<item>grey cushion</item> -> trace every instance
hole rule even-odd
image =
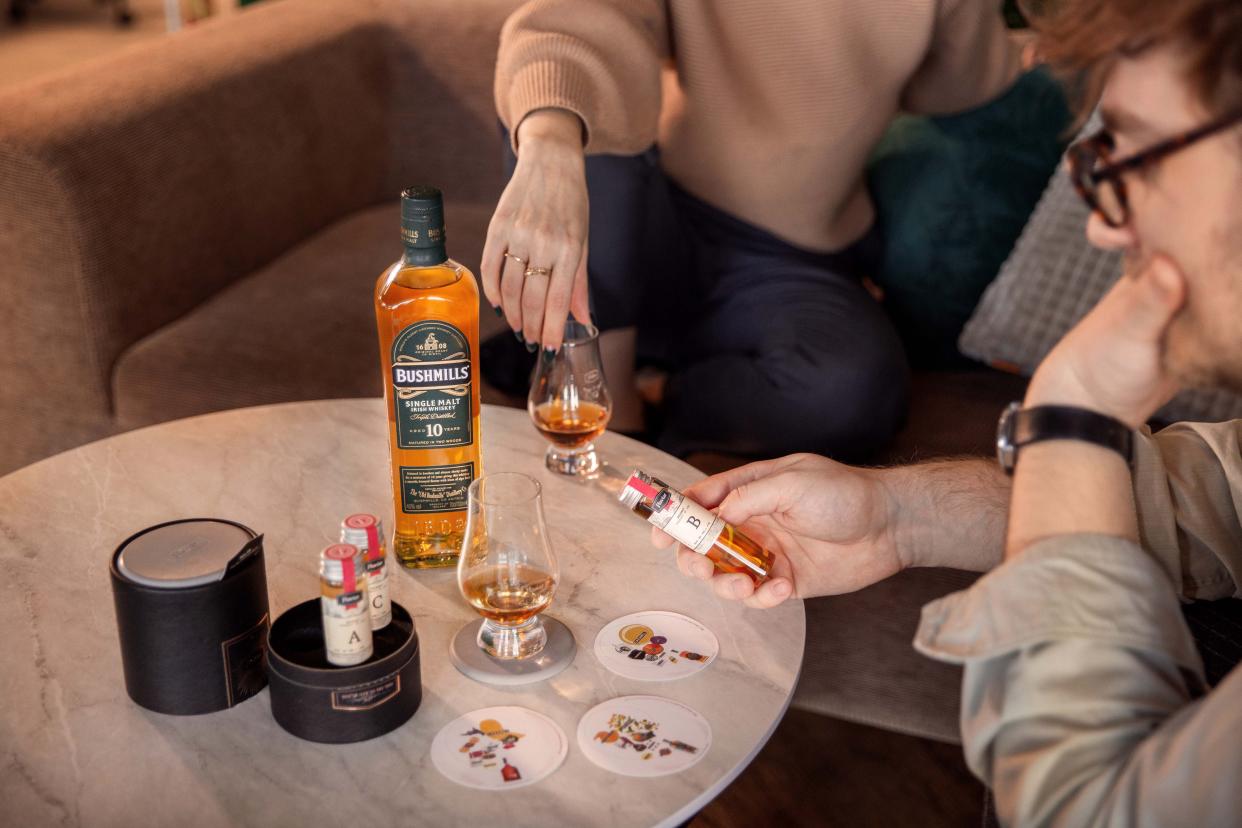
[[[962,352],[989,364],[1029,375],[1058,340],[1092,308],[1121,274],[1121,257],[1117,253],[1098,250],[1086,242],[1085,229],[1089,211],[1064,173],[1055,174],[1012,252],[965,327],[958,343]],[[1156,420],[1218,421],[1242,417],[1242,396],[1222,390],[1196,389],[1183,392],[1157,414]]]

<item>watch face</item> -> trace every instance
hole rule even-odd
[[[1021,408],[1021,403],[1012,401],[1006,408],[999,419],[996,443],[998,463],[1006,473],[1011,473],[1014,467],[1016,456],[1016,448],[1013,441],[1013,423],[1015,415]]]

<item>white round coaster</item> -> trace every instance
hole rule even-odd
[[[579,722],[577,736],[580,749],[593,763],[618,774],[640,777],[655,777],[679,772],[697,763],[709,751],[712,735],[710,725],[698,712],[679,702],[656,696],[624,696],[607,701],[591,709]]]
[[[680,679],[700,672],[714,660],[719,650],[718,640],[712,632],[696,620],[680,614],[666,611],[644,611],[621,617],[604,626],[597,635],[594,645],[595,656],[611,671],[626,678],[648,681],[662,681]]]
[[[432,760],[438,770],[450,780],[464,786],[485,790],[506,790],[531,785],[549,776],[561,765],[567,754],[567,738],[559,726],[546,716],[523,707],[500,706],[480,709],[460,716],[443,727],[434,739],[431,749]]]

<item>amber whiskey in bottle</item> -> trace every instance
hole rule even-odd
[[[634,470],[618,497],[625,506],[672,537],[679,543],[711,560],[718,570],[728,573],[741,573],[747,575],[757,587],[770,577],[773,560],[771,552],[721,518],[662,481],[639,470]]]
[[[395,517],[393,552],[398,562],[409,569],[455,566],[461,548],[466,519],[468,485],[481,473],[480,405],[478,384],[479,294],[474,274],[447,256],[442,195],[435,187],[412,187],[401,194],[401,232],[404,254],[379,277],[374,296],[389,431],[391,472]]]

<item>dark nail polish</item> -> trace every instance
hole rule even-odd
[[[526,342],[525,346],[528,352],[533,353],[537,350],[538,346],[536,343],[530,342]]]
[[[541,359],[545,364],[549,364],[554,360],[556,353],[554,349],[545,346],[541,352]]]
[[[499,306],[492,306],[492,308],[498,318],[503,318],[504,314],[503,309]]]
[[[519,343],[526,343],[523,334],[519,331],[514,331],[514,335]]]

